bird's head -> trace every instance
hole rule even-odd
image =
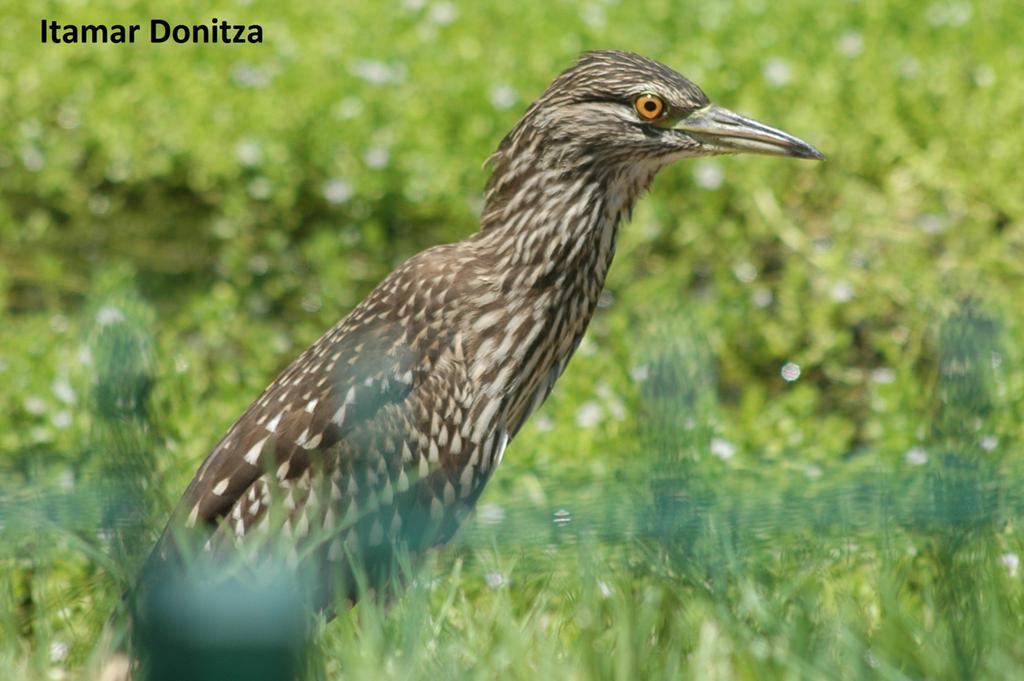
[[[566,165],[592,163],[615,171],[638,165],[651,175],[659,169],[682,158],[727,154],[752,153],[821,160],[825,157],[811,145],[793,136],[712,104],[700,87],[661,63],[632,53],[617,51],[585,52],[575,64],[557,77],[540,98],[531,105],[519,123],[506,137],[495,156],[499,162],[520,156],[539,160],[538,154]]]

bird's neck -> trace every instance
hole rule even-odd
[[[492,289],[474,316],[480,328],[479,355],[483,358],[472,371],[489,380],[493,394],[509,395],[503,428],[513,437],[529,414],[543,402],[579,344],[594,313],[614,252],[618,226],[627,218],[638,195],[646,188],[654,172],[605,174],[588,170],[581,172],[538,171],[492,177],[480,231],[468,244],[478,252],[474,260]],[[500,299],[504,314],[496,324],[488,306]],[[520,386],[516,391],[508,387],[513,380]]]
[[[648,186],[656,171],[654,167],[632,167],[626,170],[605,168],[595,163],[573,163],[571,172],[564,169],[565,160],[555,158],[550,163],[521,168],[508,163],[489,185],[478,239],[496,259],[504,290],[528,288],[537,292],[548,289],[570,296],[583,296],[595,304],[614,254],[618,226],[630,216],[635,201]]]

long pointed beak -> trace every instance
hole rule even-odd
[[[824,155],[807,142],[716,105],[711,104],[694,112],[676,123],[673,127],[686,133],[700,142],[705,148],[714,153],[751,153],[792,157],[817,160],[824,160]]]

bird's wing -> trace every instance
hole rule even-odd
[[[343,565],[367,567],[389,561],[389,546],[397,540],[414,553],[448,538],[471,509],[506,447],[510,435],[497,414],[499,401],[485,398],[474,386],[459,324],[446,316],[444,303],[465,283],[438,247],[406,261],[349,315],[292,363],[236,422],[199,469],[142,575],[179,557],[176,527],[204,527],[205,547],[215,552],[233,545],[244,545],[244,557],[265,542],[249,535],[258,531],[267,539],[284,538],[289,557],[335,573]],[[433,283],[441,292],[416,282]]]
[[[397,323],[372,317],[349,327],[344,322],[321,338],[285,369],[229,430],[206,459],[183,496],[172,522],[184,522],[187,527],[220,522],[265,473],[272,472],[280,482],[300,478],[323,451],[338,454],[339,446],[358,427],[373,420],[384,407],[402,405],[418,382],[424,381],[424,367],[430,365],[429,359],[407,342],[408,330]]]

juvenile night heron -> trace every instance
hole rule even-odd
[[[592,316],[614,253],[617,229],[660,169],[682,158],[746,152],[822,160],[822,154],[803,141],[712,104],[698,86],[658,62],[624,51],[586,52],[533,103],[493,154],[480,230],[460,243],[436,246],[412,257],[383,280],[356,308],[293,361],[234,424],[199,469],[181,501],[176,522],[204,530],[203,541],[210,552],[235,551],[261,535],[286,538],[292,560],[313,569],[324,585],[317,605],[326,606],[339,594],[355,598],[351,570],[385,564],[397,543],[415,553],[448,539],[471,509],[525,420],[545,400],[579,343]],[[176,553],[166,533],[152,559],[158,563]]]

